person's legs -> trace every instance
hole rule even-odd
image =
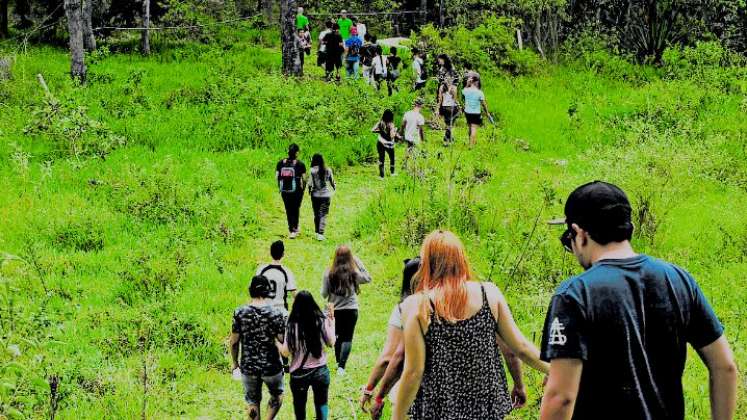
[[[470,141],[470,146],[474,146],[476,143],[476,137],[478,125],[476,124],[470,124],[470,131],[469,135]]]
[[[297,379],[291,376],[290,381],[290,386],[293,399],[293,406],[296,420],[306,420],[306,406],[309,383],[303,378]]]
[[[292,215],[295,207],[293,198],[291,193],[280,193],[284,204],[289,232],[293,233],[293,217]]]
[[[320,234],[320,228],[321,208],[322,198],[312,196],[311,199],[312,206],[314,217],[315,233]]]
[[[359,61],[355,61],[354,63],[353,61],[353,77],[356,81],[358,79],[359,63]]]
[[[266,418],[268,420],[273,420],[277,415],[282,405],[284,386],[283,377],[284,375],[282,370],[280,373],[272,376],[264,376],[261,378],[267,387],[270,395],[270,399],[268,403],[268,410]]]
[[[358,313],[358,309],[345,309],[336,311],[335,312],[336,331],[338,343],[340,341],[339,350],[336,342],[336,356],[338,357],[338,368],[343,369],[344,371],[348,359],[352,349],[352,343],[355,327],[357,323]]]
[[[392,175],[395,174],[395,148],[393,147],[391,148],[386,148],[386,151],[389,156],[390,166],[390,172]]]
[[[329,212],[331,199],[328,197],[323,198],[319,198],[319,216],[317,228],[317,234],[324,235],[325,230],[326,226],[327,216]]]
[[[314,404],[315,406],[316,420],[327,420],[329,415],[328,398],[328,394],[330,382],[330,373],[327,366],[324,366],[317,369],[311,384],[313,391]]]
[[[384,179],[384,174],[385,154],[385,149],[386,149],[383,144],[379,141],[377,141],[377,149],[379,161],[379,174],[380,178]]]
[[[261,388],[262,381],[260,376],[248,375],[242,375],[242,383],[244,390],[244,398],[247,405],[247,417],[251,420],[260,420],[260,407],[262,395]]]
[[[299,232],[299,227],[300,209],[302,204],[304,193],[303,189],[299,188],[295,194],[294,203],[294,211],[293,216],[294,214],[293,224],[294,232]]]

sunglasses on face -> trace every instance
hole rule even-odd
[[[568,252],[573,252],[572,244],[576,234],[572,228],[568,227],[560,237],[560,241],[564,249]]]

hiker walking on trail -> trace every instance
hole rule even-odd
[[[320,32],[318,38],[317,66],[324,67],[326,63],[326,52],[327,48],[326,46],[325,39],[328,34],[332,33],[333,22],[329,20],[325,22],[325,29]]]
[[[385,81],[388,75],[388,64],[386,56],[383,54],[383,50],[381,46],[375,45],[373,48],[374,53],[372,61],[372,69],[373,77],[376,89],[380,90],[382,81]]]
[[[233,314],[232,331],[229,341],[231,351],[232,369],[234,378],[242,381],[249,419],[261,419],[260,412],[263,382],[267,387],[270,395],[267,411],[266,419],[274,419],[281,408],[284,389],[283,378],[283,367],[280,355],[275,342],[284,338],[285,318],[281,311],[272,305],[270,297],[272,292],[270,283],[265,276],[254,276],[249,287],[250,303],[237,308]]]
[[[458,77],[453,67],[451,60],[449,56],[445,54],[440,54],[437,58],[438,67],[437,78],[439,85],[440,85],[448,81],[453,84],[457,84]]]
[[[453,126],[459,114],[459,105],[457,101],[458,94],[456,85],[450,80],[447,80],[439,86],[438,97],[438,105],[439,113],[444,120],[445,126],[445,131],[443,141],[445,146],[449,145],[453,142],[452,131]]]
[[[467,87],[462,92],[464,99],[464,111],[468,127],[469,143],[473,147],[476,143],[477,129],[483,124],[482,113],[483,110],[492,122],[492,116],[490,115],[484,93],[476,85],[475,79],[469,79]]]
[[[392,111],[388,109],[384,111],[381,119],[372,129],[373,132],[378,134],[377,145],[376,144],[379,161],[379,173],[380,179],[384,180],[385,174],[384,168],[386,156],[389,155],[390,169],[391,176],[396,175],[395,170],[395,142],[399,136],[397,129],[394,123],[394,115]]]
[[[345,51],[344,42],[340,34],[338,25],[333,23],[332,31],[326,35],[324,39],[326,58],[326,63],[325,68],[327,81],[331,81],[333,71],[337,80],[340,81],[340,76],[339,72],[342,65],[342,56]]]
[[[618,186],[596,180],[572,191],[565,204],[565,231],[561,237],[562,246],[573,254],[585,271],[561,283],[553,296],[547,313],[542,340],[542,359],[550,362],[550,372],[541,406],[541,419],[613,419],[661,419],[682,420],[686,417],[682,378],[686,363],[688,342],[708,369],[712,419],[734,419],[737,390],[737,367],[722,325],[695,279],[685,270],[668,262],[635,252],[630,243],[634,228],[631,218],[632,208],[626,195]]]
[[[481,79],[480,75],[477,71],[473,70],[473,68],[470,62],[464,63],[464,67],[463,86],[467,88],[468,81],[471,79],[475,80],[476,82],[475,86],[479,89],[481,89]]]
[[[299,233],[299,221],[300,209],[303,199],[305,184],[306,167],[304,163],[298,159],[298,155],[300,148],[294,143],[289,146],[288,157],[280,160],[276,166],[276,178],[285,208],[290,238],[293,239],[297,237]]]
[[[418,49],[413,47],[412,52],[412,66],[414,77],[413,91],[419,90],[426,86],[427,79],[427,72],[425,64],[425,54]]]
[[[326,225],[327,216],[329,212],[331,199],[336,189],[336,185],[331,168],[327,167],[321,154],[315,154],[312,158],[311,164],[309,190],[314,214],[315,232],[319,241],[325,240],[324,234]]]
[[[306,420],[306,405],[309,387],[313,392],[313,398],[316,416],[316,420],[327,420],[329,416],[328,396],[330,383],[330,373],[327,363],[327,359],[324,347],[330,347],[335,345],[335,321],[333,308],[328,308],[324,314],[311,294],[305,290],[300,292],[295,300],[287,323],[285,339],[283,343],[277,342],[279,351],[286,357],[291,357],[290,372],[290,386],[293,398],[294,411],[296,420]]]
[[[351,28],[351,36],[345,41],[346,61],[346,65],[347,77],[357,79],[358,75],[361,48],[363,44],[362,40],[357,35],[357,28]]]
[[[393,91],[398,91],[395,84],[396,80],[399,78],[400,72],[399,67],[402,61],[402,60],[397,54],[397,49],[393,45],[390,49],[389,57],[388,55],[387,60],[387,75],[386,80],[387,82],[388,96],[392,96]]]
[[[404,260],[403,276],[400,293],[400,299],[393,308],[388,321],[386,341],[365,385],[361,389],[360,407],[365,412],[369,412],[374,420],[380,418],[386,396],[392,391],[396,395],[396,383],[399,378],[399,368],[404,359],[403,332],[401,305],[402,301],[412,293],[412,279],[420,266],[420,257]],[[380,383],[380,390],[374,398],[374,391]]]
[[[364,42],[360,52],[361,58],[362,75],[365,82],[373,86],[373,77],[371,72],[374,50],[376,46],[374,42],[372,42],[375,38],[370,34],[366,34],[363,38]]]
[[[270,304],[286,314],[288,309],[288,295],[293,299],[297,289],[295,277],[292,271],[282,263],[285,253],[285,246],[283,241],[279,240],[272,243],[270,247],[271,262],[258,267],[255,274],[258,276],[262,275],[268,280],[271,286],[271,292],[268,298]]]
[[[412,149],[425,140],[424,131],[425,119],[421,112],[424,102],[422,98],[415,98],[413,105],[413,109],[405,113],[402,120],[401,132],[404,134],[404,140],[407,144],[408,148],[408,155],[411,153]]]
[[[341,15],[337,22],[343,40],[347,40],[351,35],[351,29],[353,25],[352,20],[348,16],[347,11],[343,9],[341,12]]]
[[[362,22],[360,18],[355,18],[355,26],[357,29],[359,37],[360,37],[365,40],[365,36],[368,34],[367,30],[367,26]]]
[[[311,37],[310,32],[303,29],[298,29],[296,37],[296,45],[298,49],[299,57],[301,64],[301,68],[302,70],[305,62],[305,56],[310,55],[312,46],[311,41]]]
[[[296,26],[297,30],[303,30],[307,32],[310,32],[309,20],[308,17],[304,15],[304,8],[299,6],[297,10],[296,21]]]
[[[337,375],[345,375],[346,364],[351,352],[354,333],[358,318],[359,305],[357,296],[360,292],[360,285],[370,283],[372,279],[362,262],[358,257],[354,255],[347,245],[337,247],[332,265],[325,273],[322,282],[321,294],[334,308],[334,314],[336,334],[335,355],[338,367]]]
[[[392,418],[396,420],[405,420],[408,412],[412,420],[431,419],[447,419],[484,420],[503,419],[514,407],[507,386],[507,380],[497,339],[503,340],[511,350],[525,362],[537,370],[548,372],[549,365],[539,360],[539,351],[522,335],[514,321],[506,300],[494,283],[474,282],[462,242],[453,233],[446,231],[435,231],[426,238],[421,249],[421,267],[416,276],[416,293],[405,299],[402,305],[405,351],[405,362]]]

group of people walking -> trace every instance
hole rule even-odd
[[[722,325],[692,275],[676,265],[635,252],[632,246],[632,209],[626,194],[616,185],[597,181],[577,187],[566,200],[560,245],[575,257],[585,271],[562,282],[550,300],[539,349],[517,327],[507,300],[495,284],[477,280],[460,239],[450,231],[436,230],[425,238],[418,257],[405,262],[400,297],[392,309],[385,346],[361,392],[360,406],[375,419],[380,418],[387,396],[392,394],[391,419],[452,419],[483,420],[500,419],[526,403],[527,395],[522,379],[521,362],[547,375],[539,413],[540,419],[685,419],[685,405],[682,381],[689,342],[709,370],[712,419],[733,420],[736,408],[737,368]],[[286,321],[278,302],[279,288],[260,273],[253,278],[249,290],[252,302],[237,309],[233,317],[232,358],[237,378],[243,381],[250,419],[259,419],[260,385],[265,382],[271,395],[267,418],[273,418],[282,403],[283,379],[281,353],[290,357],[291,387],[297,419],[304,419],[308,387],[313,388],[317,419],[328,419],[329,371],[322,346],[334,346],[339,375],[345,375],[357,318],[359,285],[372,282],[372,276],[347,246],[340,246],[322,280],[322,295],[329,303],[323,312],[308,292],[298,292]],[[509,392],[504,360],[514,381],[514,389]],[[285,271],[286,291],[296,286]],[[281,257],[273,254],[273,267]]]

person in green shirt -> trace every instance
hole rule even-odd
[[[338,20],[338,24],[340,28],[340,33],[344,41],[351,37],[350,36],[350,30],[353,24],[352,20],[348,16],[347,11],[343,9],[341,12],[341,16]]]
[[[309,18],[304,15],[304,11],[303,7],[298,7],[297,15],[296,17],[296,21],[297,29],[303,29],[304,31],[308,31],[309,29]]]

